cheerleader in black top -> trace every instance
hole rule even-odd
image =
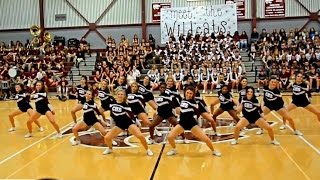
[[[86,101],[85,96],[88,89],[87,82],[87,78],[86,76],[82,76],[80,82],[80,86],[79,84],[76,88],[77,94],[77,105],[75,105],[71,111],[72,118],[75,124],[77,123],[76,111],[77,112],[83,109],[83,105]]]
[[[218,79],[216,85],[216,91],[218,94],[218,96],[221,90],[224,85],[228,85],[228,82],[224,80],[224,76],[223,74],[219,74]],[[217,100],[214,100],[212,104],[210,106],[211,113],[215,112],[214,111],[214,106],[218,104],[219,104],[219,99],[215,99]]]
[[[34,111],[27,122],[27,125],[29,133],[26,136],[25,134],[25,138],[33,137],[32,136],[32,123],[39,119],[41,115],[46,115],[46,116],[54,128],[57,132],[58,133],[56,137],[61,139],[62,135],[59,128],[55,120],[54,114],[55,114],[51,105],[49,104],[47,96],[47,92],[45,91],[45,87],[42,81],[38,81],[36,84],[36,86],[34,94],[32,94],[32,96],[35,100],[36,111]]]
[[[180,108],[180,103],[182,99],[181,95],[180,97],[180,92],[178,91],[174,85],[174,79],[170,77],[168,78],[167,79],[167,89],[164,91],[171,96],[172,96],[172,108],[175,109],[175,113],[177,109],[179,106]]]
[[[210,114],[208,109],[207,105],[201,96],[196,85],[195,84],[192,76],[189,76],[187,82],[187,84],[185,84],[184,91],[185,91],[188,86],[192,86],[194,87],[196,92],[195,93],[195,100],[196,102],[199,106],[199,115],[203,117],[206,120],[210,122],[213,132],[211,135],[219,135],[219,134],[215,132],[217,132],[216,128],[216,124],[214,120]]]
[[[311,112],[317,116],[319,123],[320,121],[320,112],[318,108],[311,104],[308,96],[309,86],[304,82],[303,81],[302,74],[300,73],[299,72],[296,76],[295,82],[292,87],[293,87],[292,101],[286,108],[288,111],[289,112],[292,110],[298,108],[296,107],[301,107],[306,109]],[[285,129],[286,128],[285,123],[286,125],[286,120],[284,117],[283,121],[284,125],[281,129]]]
[[[174,126],[176,126],[178,124],[177,119],[174,115],[172,111],[172,99],[174,98],[167,93],[166,92],[166,83],[162,82],[160,85],[160,94],[156,99],[157,106],[157,110],[152,122],[150,126],[150,137],[149,142],[153,144],[154,142],[154,131],[156,126],[160,124],[163,120],[167,120]]]
[[[106,118],[105,117],[104,112],[109,110],[111,102],[115,101],[115,100],[111,94],[108,88],[108,84],[106,80],[103,80],[101,84],[101,88],[98,91],[98,96],[101,102],[101,107],[99,108],[99,112],[100,112],[104,123],[106,122]]]
[[[155,102],[154,97],[151,90],[150,79],[147,75],[144,79],[142,84],[138,84],[139,88],[139,93],[141,93],[143,95],[144,99],[144,101],[148,103],[155,111],[157,107],[157,106]]]
[[[248,82],[247,78],[245,77],[243,77],[240,82],[240,85],[238,86],[239,98],[238,103],[239,101],[239,106],[241,103],[243,98],[246,97],[246,90]]]
[[[237,109],[237,113],[238,113],[242,112],[243,116],[243,118],[237,123],[234,134],[235,138],[231,143],[233,145],[238,144],[238,140],[240,132],[240,130],[250,124],[255,124],[261,128],[263,128],[267,130],[271,139],[271,143],[275,145],[280,145],[280,143],[274,139],[274,133],[271,126],[264,119],[260,104],[255,96],[253,87],[247,87],[246,90],[246,96],[242,99],[241,103],[238,107]]]
[[[198,113],[198,105],[194,99],[195,95],[195,88],[191,86],[190,86],[186,88],[185,93],[185,99],[182,100],[180,106],[179,110],[180,116],[180,120],[179,124],[174,127],[170,132],[168,136],[168,140],[173,149],[166,153],[169,157],[170,156],[177,154],[177,152],[175,142],[175,138],[186,130],[191,130],[191,133],[199,139],[207,144],[207,145],[211,150],[213,155],[217,156],[221,156],[221,153],[215,150],[210,139],[209,138],[198,125],[197,120],[199,114]]]
[[[100,131],[101,135],[104,136],[106,135],[106,131],[96,116],[96,114],[99,115],[101,115],[95,102],[94,101],[94,95],[93,91],[89,90],[87,90],[85,95],[86,101],[83,106],[83,110],[84,112],[83,117],[83,121],[78,122],[72,129],[72,131],[75,137],[75,141],[74,141],[70,143],[74,146],[80,144],[80,139],[78,133],[79,130],[88,128],[88,127],[92,126],[99,131]]]
[[[230,93],[230,92],[227,85],[223,85],[222,83],[222,87],[220,91],[218,91],[218,98],[220,103],[220,107],[213,113],[213,118],[216,122],[217,117],[224,112],[227,111],[231,117],[232,117],[234,121],[238,122],[240,120],[234,108],[235,104],[231,94]]]
[[[115,125],[107,134],[104,138],[105,142],[106,143],[108,147],[103,153],[104,155],[112,153],[112,139],[122,132],[124,130],[128,129],[129,132],[139,139],[142,144],[147,151],[147,155],[149,156],[153,156],[153,152],[149,149],[145,138],[138,127],[134,124],[134,116],[131,109],[127,103],[126,102],[126,98],[125,91],[123,90],[118,90],[116,93],[117,96],[115,101],[110,104],[110,114],[113,119],[115,123]]]
[[[145,111],[145,100],[144,96],[140,93],[139,92],[139,88],[138,83],[135,82],[131,84],[131,92],[127,97],[128,105],[129,105],[131,109],[133,114],[146,125],[149,126],[151,125],[150,121],[149,121],[147,113]]]
[[[9,114],[9,119],[12,126],[9,130],[8,128],[8,132],[12,132],[16,130],[14,119],[14,117],[15,117],[24,113],[27,112],[30,117],[34,112],[30,104],[30,95],[25,92],[22,84],[17,84],[15,87],[16,94],[15,98],[17,101],[17,103],[18,109],[13,112]],[[41,126],[38,120],[34,120],[35,124],[39,127],[39,131],[41,132],[45,130],[41,127]]]
[[[278,81],[275,77],[272,77],[269,82],[269,85],[265,87],[264,88],[264,96],[263,101],[264,99],[264,105],[262,109],[265,116],[266,115],[270,113],[270,112],[274,110],[275,111],[279,114],[285,119],[288,120],[290,125],[294,131],[294,134],[299,135],[301,135],[301,132],[297,131],[295,127],[295,124],[292,118],[289,114],[288,110],[285,108],[284,107],[284,102],[281,95],[280,91],[277,87]],[[259,130],[258,132],[255,134],[259,134]],[[262,130],[261,133],[263,133]]]

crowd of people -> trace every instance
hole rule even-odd
[[[19,41],[15,42],[12,41],[8,44],[1,42],[0,45],[0,78],[1,84],[7,83],[12,85],[2,93],[9,98],[14,88],[14,84],[23,83],[30,93],[35,89],[35,83],[39,80],[43,81],[46,87],[57,87],[58,91],[60,86],[65,86],[68,82],[63,77],[67,76],[69,70],[65,68],[65,62],[78,62],[77,59],[85,59],[85,54],[88,50],[86,39],[82,39],[79,44],[79,46],[65,46],[63,42],[55,43],[35,43],[32,41],[27,40],[25,44]]]
[[[181,36],[177,40],[172,34],[165,47],[155,46],[155,41],[150,33],[148,41],[138,39],[135,35],[131,43],[128,43],[129,40],[123,35],[117,48],[114,41],[110,36],[107,40],[107,51],[97,58],[94,79],[97,87],[102,79],[108,79],[110,87],[115,87],[122,83],[122,80],[127,81],[129,84],[143,78],[140,78],[143,71],[147,71],[148,80],[151,82],[152,90],[158,89],[160,83],[165,81],[170,77],[174,78],[176,89],[181,90],[186,80],[188,75],[192,75],[199,86],[203,87],[203,93],[212,93],[219,80],[223,80],[230,85],[232,89],[236,90],[238,84],[241,77],[245,75],[245,69],[241,60],[240,49],[240,43],[244,49],[246,40],[241,39],[241,41],[233,38],[230,34],[219,33],[218,35],[213,34],[210,36],[193,36],[190,34],[186,36]]]
[[[250,51],[250,57],[254,60],[257,56],[261,57],[264,64],[264,67],[259,70],[258,77],[258,82],[257,86],[258,88],[266,84],[268,79],[271,77],[277,77],[280,81],[278,88],[285,90],[291,89],[297,73],[302,73],[304,79],[307,81],[310,88],[315,90],[315,92],[319,92],[320,80],[320,40],[319,32],[312,28],[310,30],[304,29],[301,31],[297,29],[291,29],[287,32],[283,29],[278,30],[274,29],[270,34],[264,28],[261,33],[253,32],[256,41],[251,44]]]

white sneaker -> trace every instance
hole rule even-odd
[[[184,144],[190,144],[190,141],[189,140],[185,138],[184,141],[183,139]]]
[[[76,141],[72,141],[71,145],[74,146],[79,145],[81,142],[78,140],[74,140]]]
[[[273,140],[272,142],[271,140],[271,144],[276,145],[280,145],[280,144],[277,140]]]
[[[239,135],[242,136],[244,136],[246,133],[246,131],[242,130],[241,130]]]
[[[229,124],[229,127],[234,127],[235,125],[235,123],[233,122]]]
[[[262,129],[259,129],[256,133],[256,135],[262,135],[264,133]]]
[[[156,136],[161,137],[162,135],[162,133],[155,129],[154,132]]]
[[[12,132],[16,130],[15,127],[10,127],[12,128],[8,129],[8,132]]]
[[[112,153],[112,149],[107,148],[103,153],[103,155],[111,154]]]
[[[215,149],[212,153],[214,156],[221,157],[222,154],[218,151],[216,150]]]
[[[284,124],[280,126],[279,129],[282,130],[286,129],[288,127]]]
[[[90,132],[94,132],[96,129],[92,126],[86,131]]]
[[[294,134],[299,136],[303,136],[303,133],[298,130],[297,130],[293,132],[295,133]]]
[[[57,139],[63,138],[62,137],[62,133],[57,133],[55,137]]]
[[[39,132],[43,132],[44,130],[43,126],[42,128],[41,126],[39,129]]]
[[[203,90],[203,95],[205,92],[205,90]]]
[[[231,145],[235,145],[238,144],[238,141],[234,139],[231,141]]]
[[[116,141],[112,140],[112,144],[113,146],[117,146],[118,145]]]
[[[23,137],[25,138],[29,138],[33,136],[32,133],[28,133]]]
[[[149,138],[146,139],[148,145],[151,145],[155,143],[154,140],[149,137]]]
[[[172,156],[176,154],[177,154],[177,153],[176,149],[174,149],[170,150],[168,153],[167,151],[167,156]]]
[[[153,156],[154,155],[152,151],[149,149],[147,151],[147,155],[149,156]]]

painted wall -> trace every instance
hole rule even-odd
[[[114,4],[113,3],[111,7],[107,14],[103,14],[104,10],[111,4],[112,0],[69,0],[70,4],[76,9],[71,8],[71,6],[64,0],[45,0],[45,27],[63,27],[82,26],[86,26],[90,23],[95,23],[102,14],[102,19],[98,22],[98,25],[106,25],[129,24],[136,24],[141,23],[141,0],[116,0]],[[55,14],[66,14],[66,21],[55,21]],[[80,13],[83,17],[78,14]]]
[[[39,0],[0,0],[0,30],[7,29],[21,29],[28,28],[35,24],[37,25],[40,24],[39,15]]]
[[[285,3],[286,17],[306,16],[310,15],[309,14],[305,9],[294,0],[286,0]],[[316,12],[319,10],[320,6],[320,1],[318,0],[299,0],[306,8],[312,12]],[[257,17],[260,18],[264,18],[265,16],[264,17],[265,0],[257,0],[257,5],[258,3],[257,10]]]

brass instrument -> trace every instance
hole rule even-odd
[[[34,36],[33,40],[32,38],[31,45],[34,47],[38,47],[40,43],[40,41],[39,37],[41,33],[41,30],[39,26],[34,25],[30,27],[30,32],[32,36]]]
[[[47,31],[45,31],[44,36],[44,42],[49,43],[49,45],[52,41],[51,34]]]
[[[34,37],[31,43],[33,47],[39,47],[40,45],[40,40],[41,30],[39,26],[35,25],[34,25],[30,27],[30,31],[31,35],[35,36]],[[49,32],[45,31],[43,35],[43,38],[44,42],[41,46],[40,48],[46,48],[47,46],[51,47],[52,39],[51,34]]]
[[[38,37],[40,36],[41,32],[40,27],[35,25],[34,25],[30,27],[30,32],[33,36]]]

